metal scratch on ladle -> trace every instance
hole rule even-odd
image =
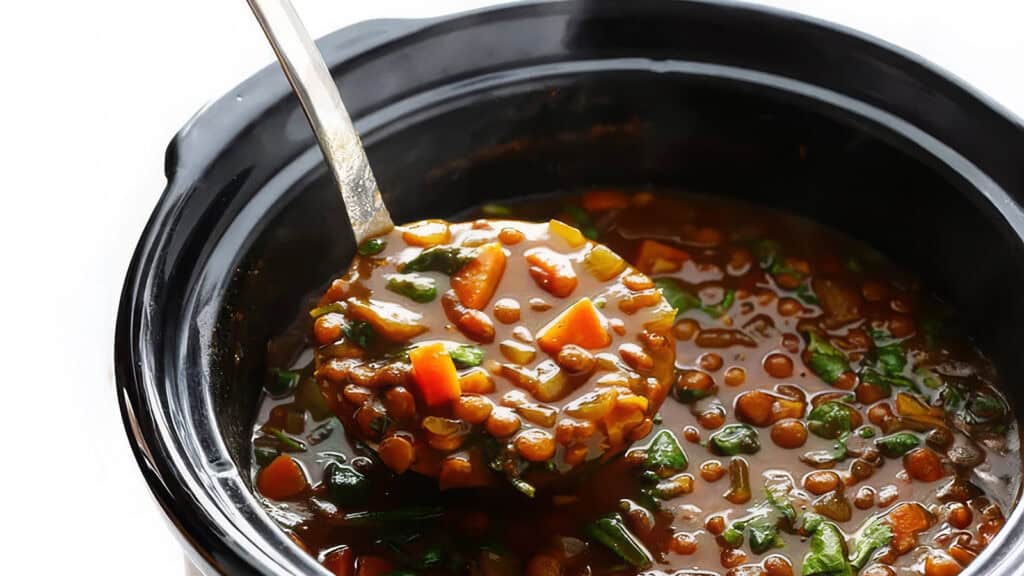
[[[382,199],[378,185],[359,137],[343,103],[340,93],[319,51],[289,0],[247,0],[272,46],[289,82],[298,98],[341,193],[357,243],[389,231],[395,226]]]

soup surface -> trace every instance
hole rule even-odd
[[[1016,500],[1020,482],[1019,433],[992,366],[957,328],[952,311],[875,251],[834,231],[773,210],[696,196],[596,189],[579,195],[484,207],[478,215],[496,220],[448,227],[438,220],[405,227],[361,246],[357,264],[308,306],[292,329],[268,345],[270,368],[253,438],[253,486],[270,515],[333,574],[631,575],[636,574],[956,574],[989,544]],[[587,238],[606,244],[629,263],[604,253]]]

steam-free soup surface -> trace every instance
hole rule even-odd
[[[308,305],[292,329],[267,347],[271,364],[253,439],[253,485],[268,511],[295,540],[334,574],[595,574],[663,573],[941,575],[957,573],[989,545],[1017,497],[1020,479],[1019,434],[993,367],[957,327],[954,312],[875,251],[833,231],[789,215],[747,205],[679,194],[593,190],[580,195],[482,208],[490,221],[450,228],[446,237],[436,223],[404,228],[361,248],[358,263]],[[466,287],[466,263],[495,259],[501,250],[504,273],[491,285]],[[526,254],[549,248],[578,280],[569,291]],[[465,249],[458,260],[435,268],[407,264],[435,247]],[[595,239],[629,260],[594,276]],[[588,320],[554,338],[544,336],[585,299]]]

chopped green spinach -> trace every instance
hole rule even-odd
[[[482,362],[485,354],[484,350],[480,347],[472,345],[461,345],[449,350],[449,354],[457,368],[467,368],[479,366]]]
[[[642,542],[627,529],[621,516],[616,513],[595,520],[586,526],[585,531],[588,536],[608,548],[626,562],[635,568],[648,569],[653,563],[653,558]]]
[[[851,408],[842,403],[834,401],[828,401],[814,408],[808,416],[808,429],[817,436],[828,439],[836,439],[844,434],[848,434],[852,428]]]
[[[658,472],[676,472],[684,470],[688,463],[686,455],[674,434],[669,430],[663,428],[654,438],[647,448],[647,458],[645,462],[645,468]]]
[[[709,443],[712,451],[719,455],[732,456],[739,454],[754,454],[760,450],[760,445],[758,433],[754,428],[746,424],[729,424],[710,436]]]
[[[357,250],[360,255],[365,256],[372,256],[380,253],[387,247],[387,242],[382,238],[372,238],[366,240],[360,244]]]
[[[348,465],[330,461],[324,469],[324,483],[327,489],[328,498],[335,504],[343,508],[347,507],[364,505],[368,499],[370,484],[369,478]]]
[[[411,299],[416,302],[423,303],[431,302],[436,298],[437,292],[436,284],[434,279],[416,274],[396,274],[388,277],[386,287],[388,290]]]
[[[348,340],[364,349],[368,349],[374,342],[376,335],[372,325],[364,321],[358,320],[343,325],[343,332]]]
[[[829,384],[833,383],[844,373],[849,371],[850,367],[845,354],[836,348],[825,338],[812,331],[807,333],[809,340],[807,348],[810,355],[808,365],[811,370]]]
[[[402,273],[436,271],[451,276],[457,272],[472,260],[476,255],[474,250],[459,247],[445,246],[436,246],[424,250],[414,258],[404,264],[401,268]]]
[[[281,370],[274,370],[265,386],[265,390],[272,396],[279,397],[292,393],[297,387],[301,378],[301,371]]]
[[[569,220],[569,223],[577,228],[582,232],[584,236],[592,240],[599,240],[599,233],[590,216],[583,208],[573,204],[565,204],[563,208]]]
[[[893,537],[892,531],[889,525],[883,522],[881,517],[876,517],[867,521],[866,525],[860,530],[850,557],[850,563],[855,571],[864,567],[876,551],[889,545]]]
[[[846,557],[845,548],[845,538],[837,526],[831,522],[823,521],[815,527],[809,542],[810,551],[803,558],[802,576],[852,576],[853,572],[852,568]]]
[[[907,432],[899,432],[876,439],[875,443],[879,450],[885,456],[889,458],[899,458],[920,445],[920,439],[914,434]]]

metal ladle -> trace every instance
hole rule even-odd
[[[271,44],[289,82],[299,100],[342,196],[357,244],[371,237],[386,233],[395,227],[384,203],[374,175],[359,136],[344,105],[339,91],[319,51],[289,0],[247,0],[254,14]]]

